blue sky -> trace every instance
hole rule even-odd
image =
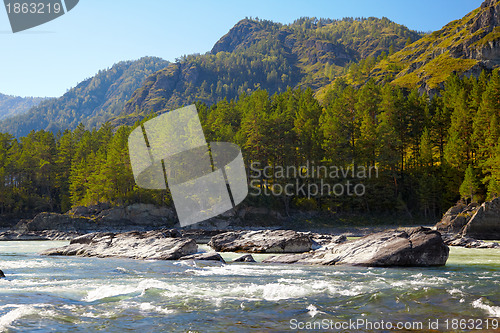
[[[172,61],[183,54],[204,53],[210,50],[216,41],[241,19],[252,16],[288,24],[301,16],[333,18],[354,17],[385,16],[394,21],[420,31],[433,31],[439,29],[448,22],[460,18],[481,4],[483,0],[424,0],[418,1],[386,0],[359,0],[355,1],[335,0],[311,0],[307,1],[287,0],[221,1],[195,0],[176,1],[162,0],[82,0],[74,9],[58,19],[24,32],[12,34],[5,9],[0,7],[0,44],[2,48],[0,55],[0,93],[22,96],[59,96],[81,81],[94,75],[98,70],[110,67],[118,61],[137,59],[143,56],[156,56]]]

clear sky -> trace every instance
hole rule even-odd
[[[483,0],[424,0],[416,1],[394,0],[357,0],[353,1],[339,0],[256,0],[250,1],[218,0],[80,0],[79,4],[71,11],[55,20],[24,32],[12,34],[5,9],[0,6],[0,93],[22,96],[59,96],[81,81],[94,75],[98,70],[108,68],[118,61],[138,59],[143,56],[156,56],[172,61],[183,54],[204,53],[210,50],[215,42],[240,20],[246,17],[257,17],[283,23],[290,23],[302,16],[330,18],[384,16],[411,29],[422,31],[433,31],[439,29],[448,22],[460,18],[481,4]]]

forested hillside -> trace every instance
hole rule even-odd
[[[500,0],[486,0],[480,7],[458,20],[451,22],[439,30],[409,45],[376,65],[371,73],[371,77],[408,88],[419,87],[428,91],[441,88],[448,77],[453,74],[478,76],[482,70],[491,70],[500,66]]]
[[[16,115],[21,114],[27,112],[31,108],[37,105],[46,98],[30,97],[22,97],[6,95],[0,93],[0,120]]]
[[[167,66],[168,62],[158,58],[145,57],[136,61],[129,61],[121,62],[108,69],[99,71],[95,76],[80,83],[59,98],[47,100],[32,108],[26,113],[3,120],[0,124],[0,131],[10,133],[16,136],[24,136],[32,130],[47,130],[55,133],[59,130],[74,129],[78,124],[82,123],[90,128],[101,125],[110,118],[120,114],[127,100],[131,97],[133,92],[142,85],[146,78],[153,73]]]
[[[289,87],[299,87],[316,89],[329,83],[333,79],[344,74],[350,65],[364,60],[371,63],[403,48],[409,40],[418,40],[421,35],[387,19],[367,18],[333,20],[302,18],[289,25],[284,25],[265,20],[245,19],[241,21],[216,43],[210,54],[184,56],[175,63],[149,77],[144,86],[137,90],[125,108],[125,114],[150,113],[200,101],[211,104],[226,98],[231,99],[243,93],[250,93],[258,89],[265,89],[271,94],[284,91]]]
[[[223,100],[209,107],[203,103],[197,104],[207,141],[234,141],[242,147],[247,166],[258,161],[260,168],[281,166],[319,165],[344,167],[361,166],[378,166],[378,177],[360,180],[367,188],[364,196],[328,195],[308,197],[306,193],[293,196],[249,196],[247,202],[283,210],[294,208],[341,212],[394,213],[416,216],[437,217],[459,198],[480,200],[500,194],[500,124],[500,80],[499,71],[489,75],[483,73],[478,79],[453,76],[447,81],[445,90],[431,99],[426,94],[420,95],[416,89],[408,90],[387,84],[378,86],[373,80],[359,88],[340,81],[327,93],[323,106],[316,100],[311,89],[291,89],[271,95],[266,90],[259,90],[231,101]],[[171,205],[169,194],[164,191],[140,190],[134,183],[127,151],[127,139],[132,127],[123,126],[115,133],[107,123],[98,130],[88,131],[81,125],[58,136],[46,131],[33,132],[17,140],[7,134],[0,135],[0,173],[4,182],[0,184],[0,214],[18,214],[45,210],[66,211],[72,206],[104,202],[119,204],[142,202]],[[273,185],[288,182],[295,184],[295,179],[278,179],[264,176],[269,191],[273,192]],[[344,183],[353,177],[336,179],[324,177],[326,183]],[[319,175],[300,182],[319,182]]]

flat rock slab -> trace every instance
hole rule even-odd
[[[311,251],[313,243],[309,235],[290,230],[260,230],[258,231],[233,231],[220,234],[212,237],[208,245],[218,252],[239,252],[262,253],[297,253]]]
[[[17,231],[6,231],[0,233],[0,241],[18,241],[47,240],[70,240],[80,235],[79,233],[75,232],[67,232],[55,230],[45,230],[43,231],[29,231],[25,232]]]
[[[94,233],[83,235],[72,240],[69,245],[57,248],[49,249],[41,253],[43,255],[58,255],[92,257],[115,257],[137,259],[172,260],[176,260],[180,258],[197,252],[198,248],[196,242],[191,239],[179,237],[180,233],[176,230],[155,230],[157,231],[141,232],[111,233]]]
[[[394,230],[372,234],[353,241],[345,242],[328,249],[299,254],[274,256],[263,261],[270,263],[289,263],[319,265],[348,265],[378,267],[403,266],[440,266],[445,265],[450,250],[444,243],[439,232],[423,227]]]

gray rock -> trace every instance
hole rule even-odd
[[[209,252],[207,253],[199,253],[192,255],[181,257],[180,260],[198,260],[213,261],[217,261],[221,262],[225,264],[226,263],[222,256],[216,252]]]
[[[68,232],[85,232],[95,230],[97,226],[95,220],[82,217],[75,217],[67,215],[54,213],[48,213],[44,212],[37,215],[31,220],[25,220],[21,221],[16,225],[15,229],[21,232],[53,230]]]
[[[484,202],[470,219],[462,232],[463,236],[486,240],[500,240],[500,198],[497,198],[490,201]]]
[[[260,230],[258,231],[240,231],[228,232],[214,236],[208,244],[217,252],[236,252],[267,253],[297,253],[311,251],[313,243],[309,235],[290,230]]]
[[[22,232],[32,231],[55,230],[70,232],[88,233],[96,231],[101,231],[120,232],[134,230],[146,230],[157,229],[163,227],[170,227],[174,225],[175,215],[172,209],[165,207],[159,207],[148,204],[135,204],[123,207],[111,207],[107,204],[100,204],[95,206],[85,207],[75,207],[66,214],[48,213],[40,213],[31,220],[22,220],[16,225],[15,229]]]
[[[478,239],[491,240],[500,240],[500,197],[481,204],[473,203],[466,206],[460,203],[449,209],[444,215],[441,221],[435,225],[436,230],[444,233],[457,234],[461,236]]]
[[[448,235],[443,238],[446,245],[453,246],[471,248],[500,248],[500,244],[493,242],[486,242],[472,238],[468,237],[464,237],[460,235]]]
[[[6,231],[0,233],[0,241],[20,241],[43,240],[70,240],[80,235],[79,233],[75,232],[69,232],[54,230],[45,230],[43,231],[28,231],[24,232],[18,231]]]
[[[233,262],[256,262],[252,255],[248,254],[247,254],[233,260]]]
[[[353,241],[345,242],[328,249],[293,255],[284,255],[268,258],[263,262],[274,263],[290,263],[320,265],[349,265],[378,267],[401,266],[440,266],[445,265],[450,250],[444,243],[439,232],[423,227],[405,229],[395,230],[372,234]]]
[[[111,233],[94,233],[75,238],[71,241],[69,245],[58,248],[49,249],[41,253],[43,255],[70,255],[89,257],[117,257],[139,259],[175,260],[188,255],[196,253],[198,248],[194,240],[179,237],[179,232],[175,230],[156,230],[158,231],[141,232]]]
[[[319,234],[315,233],[311,235],[311,238],[317,245],[322,246],[327,246],[339,244],[347,241],[347,236],[343,235]]]
[[[442,220],[435,225],[435,229],[443,233],[457,233],[461,232],[464,227],[469,221],[474,214],[478,206],[478,203],[472,203],[468,205],[465,205],[461,203],[457,203],[456,205],[452,207],[444,214]]]
[[[219,234],[227,232],[227,230],[214,230],[194,229],[183,229],[182,231],[181,229],[182,237],[194,239],[198,244],[208,244],[212,237]]]

